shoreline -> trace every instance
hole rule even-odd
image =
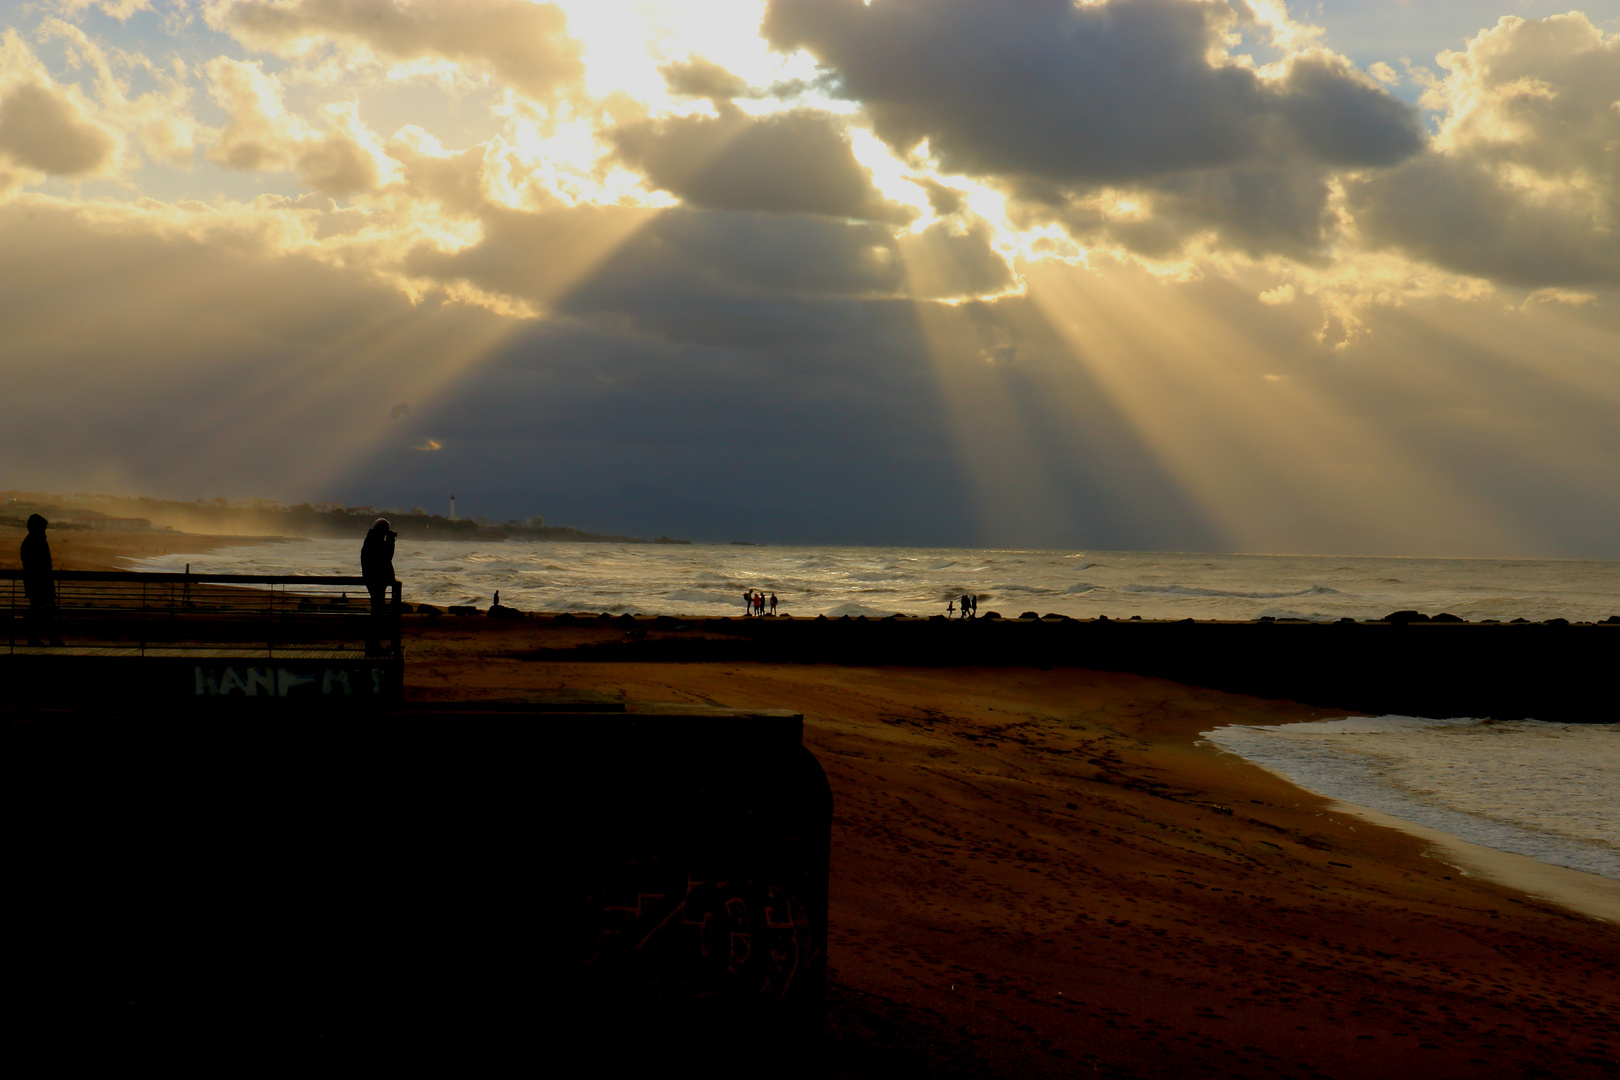
[[[1464,840],[1451,834],[1342,800],[1329,800],[1333,809],[1383,827],[1405,832],[1434,846],[1437,856],[1465,873],[1476,874],[1520,892],[1545,899],[1583,915],[1620,925],[1620,881],[1580,871]]]
[[[279,536],[213,535],[156,530],[127,532],[123,531],[54,528],[47,531],[55,568],[59,570],[92,571],[130,571],[137,560],[170,555],[205,555],[230,547],[300,542],[302,538]],[[19,547],[26,534],[26,529],[0,526],[0,569],[20,569]]]
[[[1468,874],[1476,875],[1528,895],[1537,896],[1577,913],[1620,925],[1620,880],[1582,871],[1466,840],[1455,834],[1313,790],[1284,773],[1219,745],[1205,733],[1199,739],[1221,754],[1227,754],[1327,803],[1333,810],[1420,839],[1434,848],[1434,856]]]
[[[1620,1028],[1620,929],[1438,861],[1426,840],[1357,816],[1236,756],[1198,745],[1201,732],[1226,723],[1271,724],[1337,717],[1338,711],[1214,691],[1131,674],[1070,668],[856,666],[746,660],[672,662],[594,659],[535,647],[547,627],[443,618],[415,639],[406,692],[417,701],[601,695],[635,704],[668,701],[739,708],[787,707],[805,714],[805,740],[828,774],[835,802],[828,1031],[838,1075],[1067,1076],[1088,1072],[1147,1077],[1329,1073],[1347,1080],[1409,1074],[1416,1054],[1435,1076],[1610,1075],[1620,1062],[1598,1032]]]
[[[1410,832],[1372,824],[1239,757],[1199,744],[1202,733],[1226,724],[1271,725],[1342,717],[1347,711],[1215,690],[1132,673],[1065,666],[838,664],[761,658],[757,640],[704,624],[408,615],[405,695],[408,703],[614,701],[648,712],[660,706],[794,711],[834,793],[826,1035],[831,1076],[1052,1077],[1336,1076],[1340,1080],[1384,1080],[1422,1069],[1433,1076],[1613,1076],[1620,1066],[1620,928],[1483,877],[1459,874]],[[542,751],[531,764],[536,785],[570,762]],[[540,847],[558,823],[539,821],[533,834]]]

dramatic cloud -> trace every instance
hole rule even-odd
[[[623,161],[644,171],[651,183],[696,206],[781,213],[803,212],[902,223],[917,217],[916,211],[885,201],[855,158],[841,118],[804,108],[754,119],[723,99],[716,118],[699,115],[644,121],[618,128],[611,136]]]
[[[1620,285],[1620,58],[1620,37],[1603,34],[1578,12],[1533,22],[1510,17],[1471,40],[1466,50],[1440,57],[1449,74],[1430,96],[1448,112],[1432,151],[1394,170],[1369,176],[1352,184],[1350,204],[1368,238],[1458,272],[1523,286]]]
[[[381,59],[395,63],[440,59],[483,67],[502,80],[537,100],[549,100],[570,88],[583,73],[578,44],[568,35],[566,17],[558,6],[521,0],[231,0],[210,11],[210,20],[250,46],[296,56],[331,42],[368,51]]]
[[[994,4],[962,0],[770,0],[764,28],[780,49],[805,48],[839,75],[842,94],[865,105],[881,138],[907,152],[924,139],[948,172],[1113,184],[1294,153],[1330,164],[1390,164],[1417,151],[1422,138],[1412,111],[1332,55],[1318,52],[1293,57],[1280,77],[1264,78],[1252,68],[1219,60],[1224,36],[1238,20],[1237,9],[1203,0],[1116,0],[1080,6],[1065,0]]]
[[[925,143],[942,170],[1008,183],[1031,221],[1058,219],[1082,244],[1118,247],[1151,258],[1174,258],[1191,238],[1204,234],[1247,254],[1315,258],[1328,236],[1333,173],[1342,168],[1392,165],[1420,151],[1423,139],[1415,112],[1338,56],[1321,48],[1305,48],[1264,72],[1228,54],[1228,35],[1240,28],[1260,32],[1244,6],[1200,0],[1114,0],[1081,6],[1065,0],[999,5],[962,0],[889,0],[869,6],[857,0],[771,0],[764,29],[779,48],[805,47],[837,74],[841,93],[862,103],[880,136],[901,154]]]
[[[786,540],[1497,554],[1613,554],[1620,529],[1620,258],[1613,230],[1620,201],[1620,45],[1582,16],[1498,23],[1442,59],[1443,79],[1395,55],[1345,57],[1331,35],[1293,21],[1278,0],[726,0],[698,6],[678,0],[210,0],[182,5],[72,0],[8,9],[0,49],[0,457],[17,486],[419,504],[455,489],[478,514],[526,515],[627,533]],[[1425,92],[1412,107],[1384,87]]]

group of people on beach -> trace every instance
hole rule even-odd
[[[977,601],[976,596],[964,593],[960,599],[959,615],[963,618],[976,618]],[[954,617],[958,612],[957,604],[955,598],[949,598],[947,604],[947,615]]]
[[[778,600],[773,591],[768,597],[764,593],[754,590],[744,592],[745,615],[760,616],[767,614],[767,605],[771,616],[777,615]]]

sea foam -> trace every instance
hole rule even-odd
[[[1536,721],[1436,720],[1386,715],[1274,726],[1226,726],[1204,734],[1206,739],[1313,792],[1459,837],[1465,841],[1620,881],[1620,724],[1567,724]]]

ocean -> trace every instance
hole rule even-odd
[[[824,548],[443,541],[399,544],[394,565],[411,602],[487,605],[497,589],[504,604],[524,610],[716,616],[740,614],[745,590],[776,592],[784,613],[801,616],[935,614],[966,592],[978,596],[981,615],[993,609],[1011,618],[1027,611],[1122,619],[1373,619],[1402,608],[1469,619],[1597,621],[1620,612],[1620,563],[1593,561],[1438,559],[894,548]],[[1565,724],[1383,717],[1275,727],[1225,727],[1207,734],[1211,742],[1279,773],[1301,787],[1490,847],[1620,880],[1620,723]],[[143,560],[142,569],[210,572],[358,574],[358,540],[281,542]]]
[[[1310,620],[1373,619],[1403,608],[1467,619],[1596,621],[1620,613],[1620,563],[1596,561],[1439,559],[849,547],[768,547],[522,542],[400,542],[394,566],[412,602],[487,605],[497,589],[506,605],[526,610],[711,616],[740,614],[745,590],[776,592],[784,613],[803,616],[935,614],[966,592],[978,596],[981,615],[993,610],[1011,618],[1030,610],[1082,618],[1213,619],[1297,618]],[[199,572],[358,574],[359,541],[299,540],[145,559],[140,569],[179,570],[188,562]]]
[[[1204,734],[1209,741],[1314,792],[1455,836],[1468,842],[1620,881],[1620,723],[1563,724],[1538,721],[1440,720],[1382,716],[1271,726],[1226,726]]]

